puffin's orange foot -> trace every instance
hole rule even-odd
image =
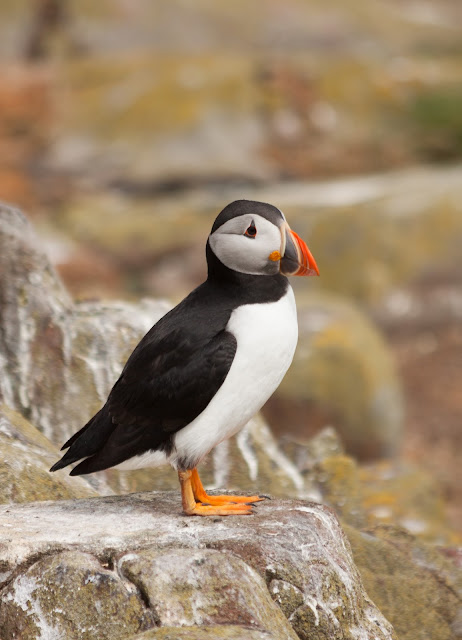
[[[186,515],[211,516],[247,515],[253,514],[251,505],[243,504],[225,504],[221,506],[215,505],[207,505],[200,503],[196,503],[193,505],[184,506],[184,511]]]
[[[196,469],[184,471],[178,471],[181,489],[183,509],[186,515],[215,516],[240,515],[248,515],[252,514],[252,506],[246,503],[261,500],[258,496],[229,496],[225,495],[213,496],[209,496],[204,490]]]
[[[196,468],[191,470],[190,481],[194,497],[198,502],[213,505],[219,506],[236,503],[242,504],[243,503],[253,503],[265,499],[256,495],[252,496],[244,496],[228,495],[224,494],[220,495],[210,495],[205,491]]]
[[[265,499],[256,495],[252,496],[247,496],[225,495],[227,494],[219,495],[210,495],[205,492],[199,496],[195,495],[196,499],[200,500],[200,502],[212,505],[242,504],[254,503]]]

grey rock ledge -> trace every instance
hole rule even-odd
[[[231,637],[224,632],[230,625],[243,628],[242,639],[261,631],[263,637],[278,639],[365,639],[387,640],[395,637],[392,627],[366,595],[352,558],[350,546],[332,510],[322,505],[298,500],[268,500],[258,506],[251,517],[193,518],[182,515],[179,492],[156,492],[65,501],[43,502],[0,506],[0,627],[12,638],[101,638],[155,637],[166,628],[190,627],[195,639],[198,628],[223,628],[223,636],[212,633],[203,637]]]

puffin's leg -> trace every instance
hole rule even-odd
[[[256,495],[252,496],[219,495],[214,495],[212,496],[207,494],[203,486],[196,468],[191,470],[191,481],[193,493],[196,500],[202,503],[206,503],[212,505],[223,505],[235,503],[251,503],[263,500],[264,499]]]
[[[191,479],[192,475],[192,471],[188,470],[186,471],[178,471],[178,473],[181,489],[183,509],[186,515],[214,516],[239,515],[249,515],[253,512],[251,505],[245,504],[210,505],[204,505],[196,501],[193,490]]]

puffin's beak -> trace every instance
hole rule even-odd
[[[320,274],[314,258],[311,253],[306,244],[295,232],[290,229],[289,225],[286,222],[280,231],[283,237],[282,244],[282,256],[280,262],[280,272],[285,275],[290,276],[315,276]]]

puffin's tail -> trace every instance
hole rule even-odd
[[[61,450],[68,449],[61,459],[50,468],[50,473],[63,468],[72,463],[95,454],[101,449],[115,428],[110,415],[105,405],[89,422],[76,433],[62,446]]]

